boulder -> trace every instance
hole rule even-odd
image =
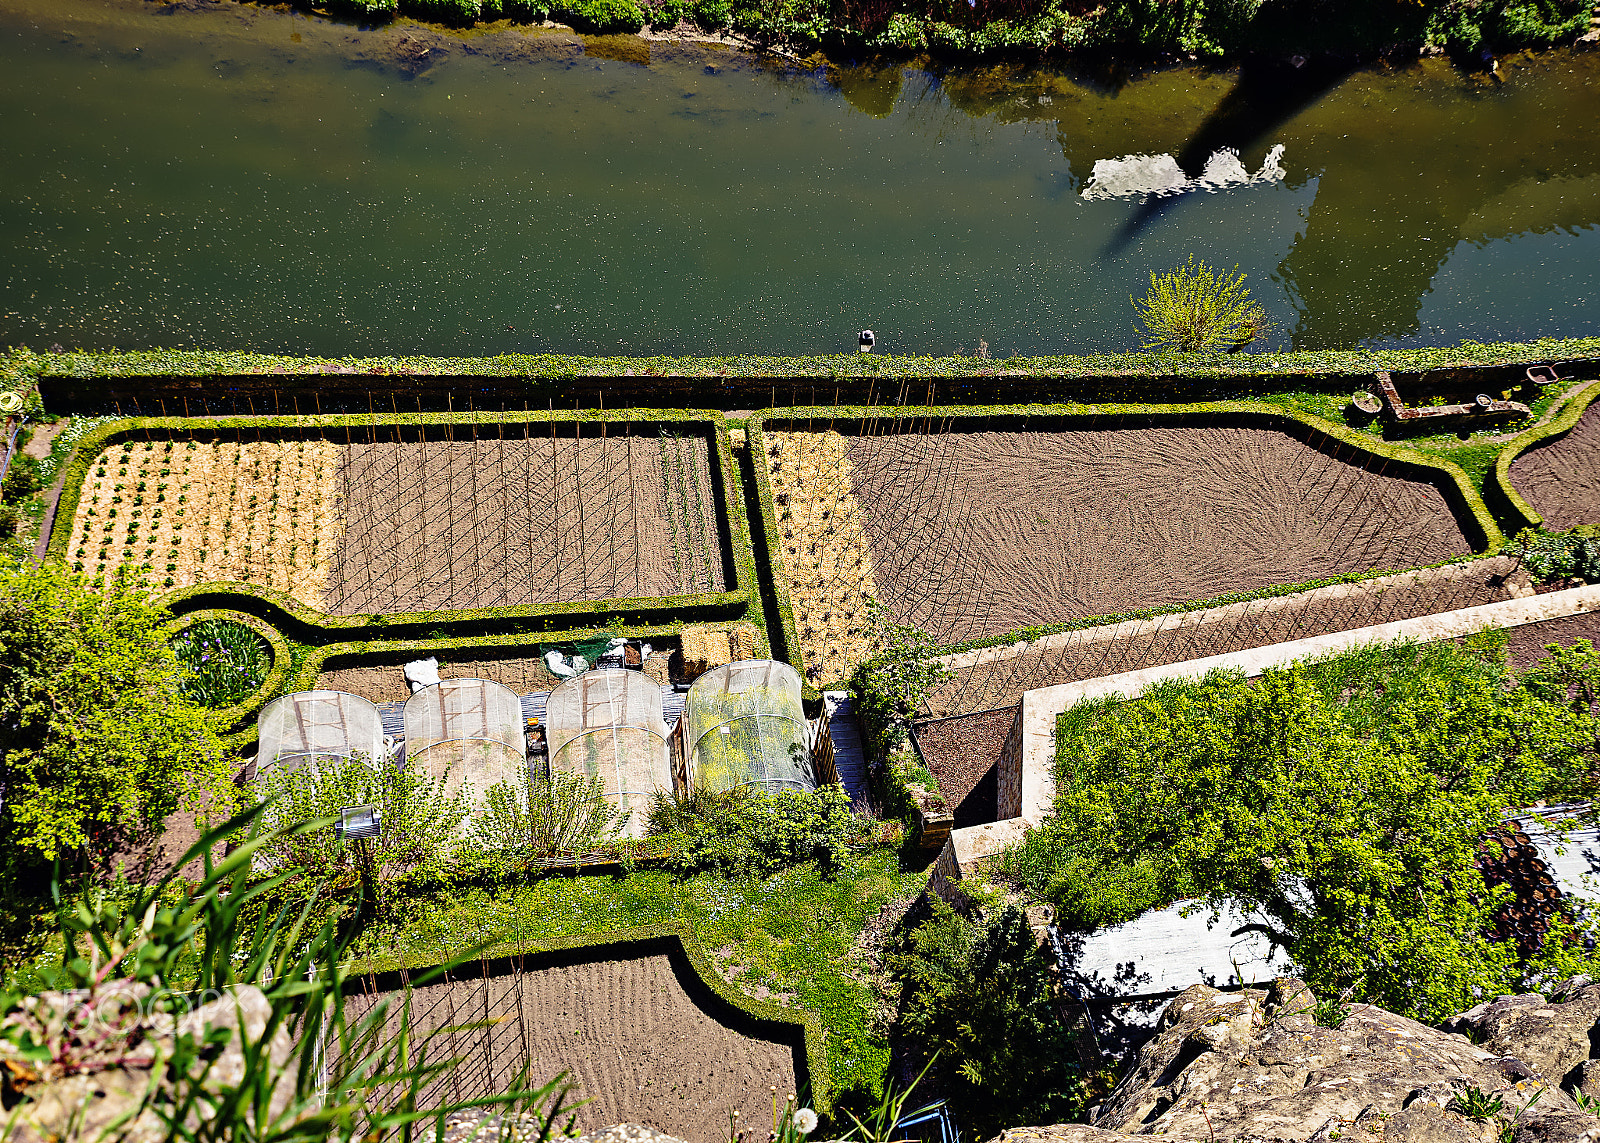
[[[1284,978],[1264,987],[1226,993],[1200,984],[1180,993],[1162,1013],[1154,1037],[1141,1048],[1124,1076],[1086,1124],[1014,1129],[998,1137],[1006,1143],[1112,1143],[1161,1135],[1164,1141],[1334,1143],[1597,1143],[1600,1120],[1581,1109],[1558,1085],[1587,1055],[1587,1040],[1578,1061],[1569,1028],[1581,1027],[1586,1004],[1600,1004],[1584,985],[1557,1006],[1536,997],[1494,1002],[1462,1015],[1511,1036],[1522,1020],[1531,1019],[1532,1054],[1560,1071],[1541,1075],[1509,1040],[1475,1044],[1466,1035],[1427,1026],[1372,1006],[1354,1004],[1337,1020],[1300,981]],[[1469,1088],[1501,1103],[1498,1113],[1475,1120],[1462,1107]],[[1549,1017],[1528,1016],[1544,1007],[1569,1009]]]
[[[1446,1031],[1460,1033],[1495,1055],[1515,1055],[1541,1076],[1570,1089],[1573,1072],[1592,1057],[1594,1032],[1600,1023],[1600,984],[1591,984],[1583,977],[1558,986],[1552,994],[1554,1004],[1538,994],[1499,997],[1478,1005],[1442,1024]]]

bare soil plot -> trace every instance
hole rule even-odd
[[[1279,431],[1230,426],[1018,432],[953,432],[855,437],[849,447],[856,498],[865,514],[877,593],[895,619],[922,627],[944,642],[998,634],[1027,625],[1116,612],[1355,572],[1422,566],[1471,549],[1439,488],[1389,474],[1381,460],[1365,467],[1335,459]]]
[[[1498,557],[1470,564],[1470,574],[1413,584],[1396,584],[1379,591],[1353,593],[1345,598],[1264,599],[1246,607],[1233,619],[1108,640],[1097,640],[1092,629],[1077,633],[1063,647],[964,668],[928,698],[928,714],[935,718],[1015,705],[1028,690],[1237,651],[1505,600],[1509,594],[1500,579],[1515,567],[1513,560]]]
[[[1515,459],[1510,468],[1511,482],[1517,490],[1544,518],[1544,526],[1550,530],[1561,531],[1582,524],[1600,523],[1600,401],[1584,411],[1573,429],[1564,436],[1530,450]]]
[[[955,829],[997,820],[997,764],[1002,748],[1015,720],[1016,707],[919,724],[915,730],[917,746],[934,776],[953,815]]]
[[[757,1131],[771,1119],[771,1086],[786,1095],[797,1090],[796,1046],[769,1038],[707,988],[679,956],[661,954],[586,961],[575,954],[547,966],[428,985],[416,990],[413,1025],[425,1031],[487,1021],[489,1025],[455,1032],[440,1049],[447,1057],[462,1057],[462,1064],[429,1094],[433,1102],[506,1091],[525,1061],[533,1083],[541,1083],[566,1070],[577,1087],[576,1097],[594,1101],[576,1111],[579,1127],[588,1130],[619,1122],[643,1123],[684,1139],[720,1139],[726,1136],[730,1108]],[[360,1013],[371,998],[357,998],[352,1006]]]
[[[324,441],[250,442],[134,441],[114,445],[100,453],[88,471],[73,521],[68,559],[92,575],[109,575],[125,567],[152,588],[175,588],[215,581],[241,581],[280,591],[315,608],[319,603],[338,544],[339,447]]]
[[[551,673],[540,658],[484,659],[439,663],[440,679],[465,678],[480,678],[500,683],[519,695],[551,691],[561,680]],[[317,688],[338,690],[357,695],[374,702],[399,701],[409,697],[409,689],[404,679],[402,664],[340,667],[321,672],[315,684]],[[420,651],[416,657],[427,657]]]
[[[329,579],[325,608],[337,614],[386,613],[528,605],[622,597],[655,597],[723,590],[722,550],[707,441],[697,436],[598,435],[504,438],[355,443],[344,449],[339,474],[345,527]]]
[[[1580,640],[1587,640],[1600,645],[1600,612],[1590,612],[1579,615],[1564,617],[1508,630],[1508,656],[1511,667],[1518,671],[1525,671],[1546,654],[1545,648],[1552,644],[1568,646]]]

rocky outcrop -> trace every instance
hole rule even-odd
[[[82,990],[44,993],[27,999],[6,1018],[7,1031],[26,1031],[28,1040],[49,1049],[49,1060],[40,1060],[17,1049],[14,1037],[0,1038],[0,1076],[4,1081],[6,1104],[16,1103],[9,1143],[57,1143],[62,1140],[118,1139],[119,1143],[159,1143],[168,1134],[149,1104],[162,1102],[171,1083],[165,1075],[176,1037],[193,1036],[197,1042],[213,1036],[206,1072],[198,1081],[202,1091],[214,1093],[238,1085],[247,1071],[244,1044],[263,1041],[272,1006],[258,988],[245,985],[179,1016],[151,1011],[151,991],[148,985],[117,981],[92,993]],[[294,1046],[287,1030],[280,1026],[268,1046],[273,1063],[280,1069],[289,1068]],[[293,1094],[293,1079],[274,1090],[270,1111],[281,1114]]]
[[[1589,1068],[1589,1037],[1600,1017],[1600,986],[1573,980],[1548,1002],[1541,997],[1501,998],[1455,1017],[1448,1030],[1433,1028],[1370,1006],[1319,1006],[1316,997],[1299,981],[1281,978],[1270,987],[1226,993],[1204,986],[1191,987],[1173,1000],[1162,1014],[1156,1034],[1139,1052],[1130,1069],[1086,1124],[1014,1129],[998,1137],[1005,1143],[1115,1143],[1159,1134],[1164,1140],[1347,1143],[1598,1143],[1600,1119],[1579,1107],[1567,1090],[1584,1092],[1583,1083],[1600,1084],[1600,1067]]]

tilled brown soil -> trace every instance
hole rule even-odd
[[[1285,600],[1263,600],[1246,607],[1239,618],[1093,643],[1087,630],[1065,646],[964,669],[928,698],[928,715],[938,717],[1014,705],[1027,690],[1141,669],[1505,600],[1509,596],[1499,579],[1515,566],[1510,559],[1498,557],[1473,563],[1470,574],[1411,585],[1395,585],[1376,593],[1360,593],[1341,599],[1307,599],[1284,606]]]
[[[1553,644],[1568,646],[1582,639],[1600,644],[1600,612],[1590,612],[1510,629],[1508,633],[1508,656],[1512,668],[1518,671],[1525,671],[1546,654],[1546,646]]]
[[[1347,463],[1277,431],[1224,426],[1021,432],[935,433],[855,437],[851,446],[855,491],[866,516],[878,594],[895,619],[921,627],[943,642],[996,634],[1033,624],[1209,597],[1286,582],[1303,582],[1350,572],[1425,566],[1471,549],[1439,488],[1387,473],[1387,462]]]
[[[1600,402],[1588,408],[1571,431],[1558,439],[1524,453],[1512,463],[1510,473],[1513,486],[1543,516],[1546,529],[1561,531],[1578,525],[1600,523]]]
[[[915,730],[917,745],[939,785],[944,798],[953,815],[955,829],[996,820],[997,791],[996,763],[1015,719],[1015,707],[961,717],[942,719],[918,725]]]
[[[436,1055],[462,1058],[462,1064],[430,1094],[430,1102],[495,1094],[507,1090],[525,1060],[535,1085],[566,1071],[576,1087],[573,1098],[592,1100],[576,1112],[579,1127],[586,1130],[620,1122],[642,1123],[687,1140],[725,1139],[731,1109],[757,1136],[771,1123],[771,1088],[776,1085],[783,1098],[796,1091],[795,1047],[742,1032],[719,1018],[732,1015],[684,966],[682,977],[672,956],[649,955],[531,968],[518,977],[509,974],[426,985],[416,990],[413,1006],[415,1028],[430,1030],[487,1021],[489,1026],[458,1031],[437,1047]],[[359,1014],[368,1002],[362,997],[353,1006]]]
[[[345,526],[325,594],[325,609],[337,614],[388,613],[527,605],[623,597],[655,597],[723,590],[721,543],[707,444],[703,437],[601,436],[594,436],[352,443],[344,447],[339,476]]]
[[[440,679],[465,678],[480,678],[500,683],[519,695],[547,692],[561,681],[548,670],[540,657],[439,663]],[[322,672],[315,683],[318,688],[339,690],[377,702],[403,700],[409,696],[409,689],[404,679],[402,665],[396,664],[336,668]]]

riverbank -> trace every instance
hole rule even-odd
[[[1336,57],[1343,62],[1447,53],[1492,70],[1495,53],[1600,40],[1600,20],[1589,0],[1425,0],[1404,4],[1362,0],[1329,0],[1320,4],[1269,5],[1263,0],[1115,0],[1090,6],[1079,0],[852,0],[294,0],[295,8],[369,24],[404,18],[457,28],[490,27],[502,22],[569,27],[582,34],[642,35],[647,39],[701,39],[798,57],[817,51],[919,53],[950,57],[1083,55],[1126,64],[1235,59],[1259,54],[1297,60]]]

